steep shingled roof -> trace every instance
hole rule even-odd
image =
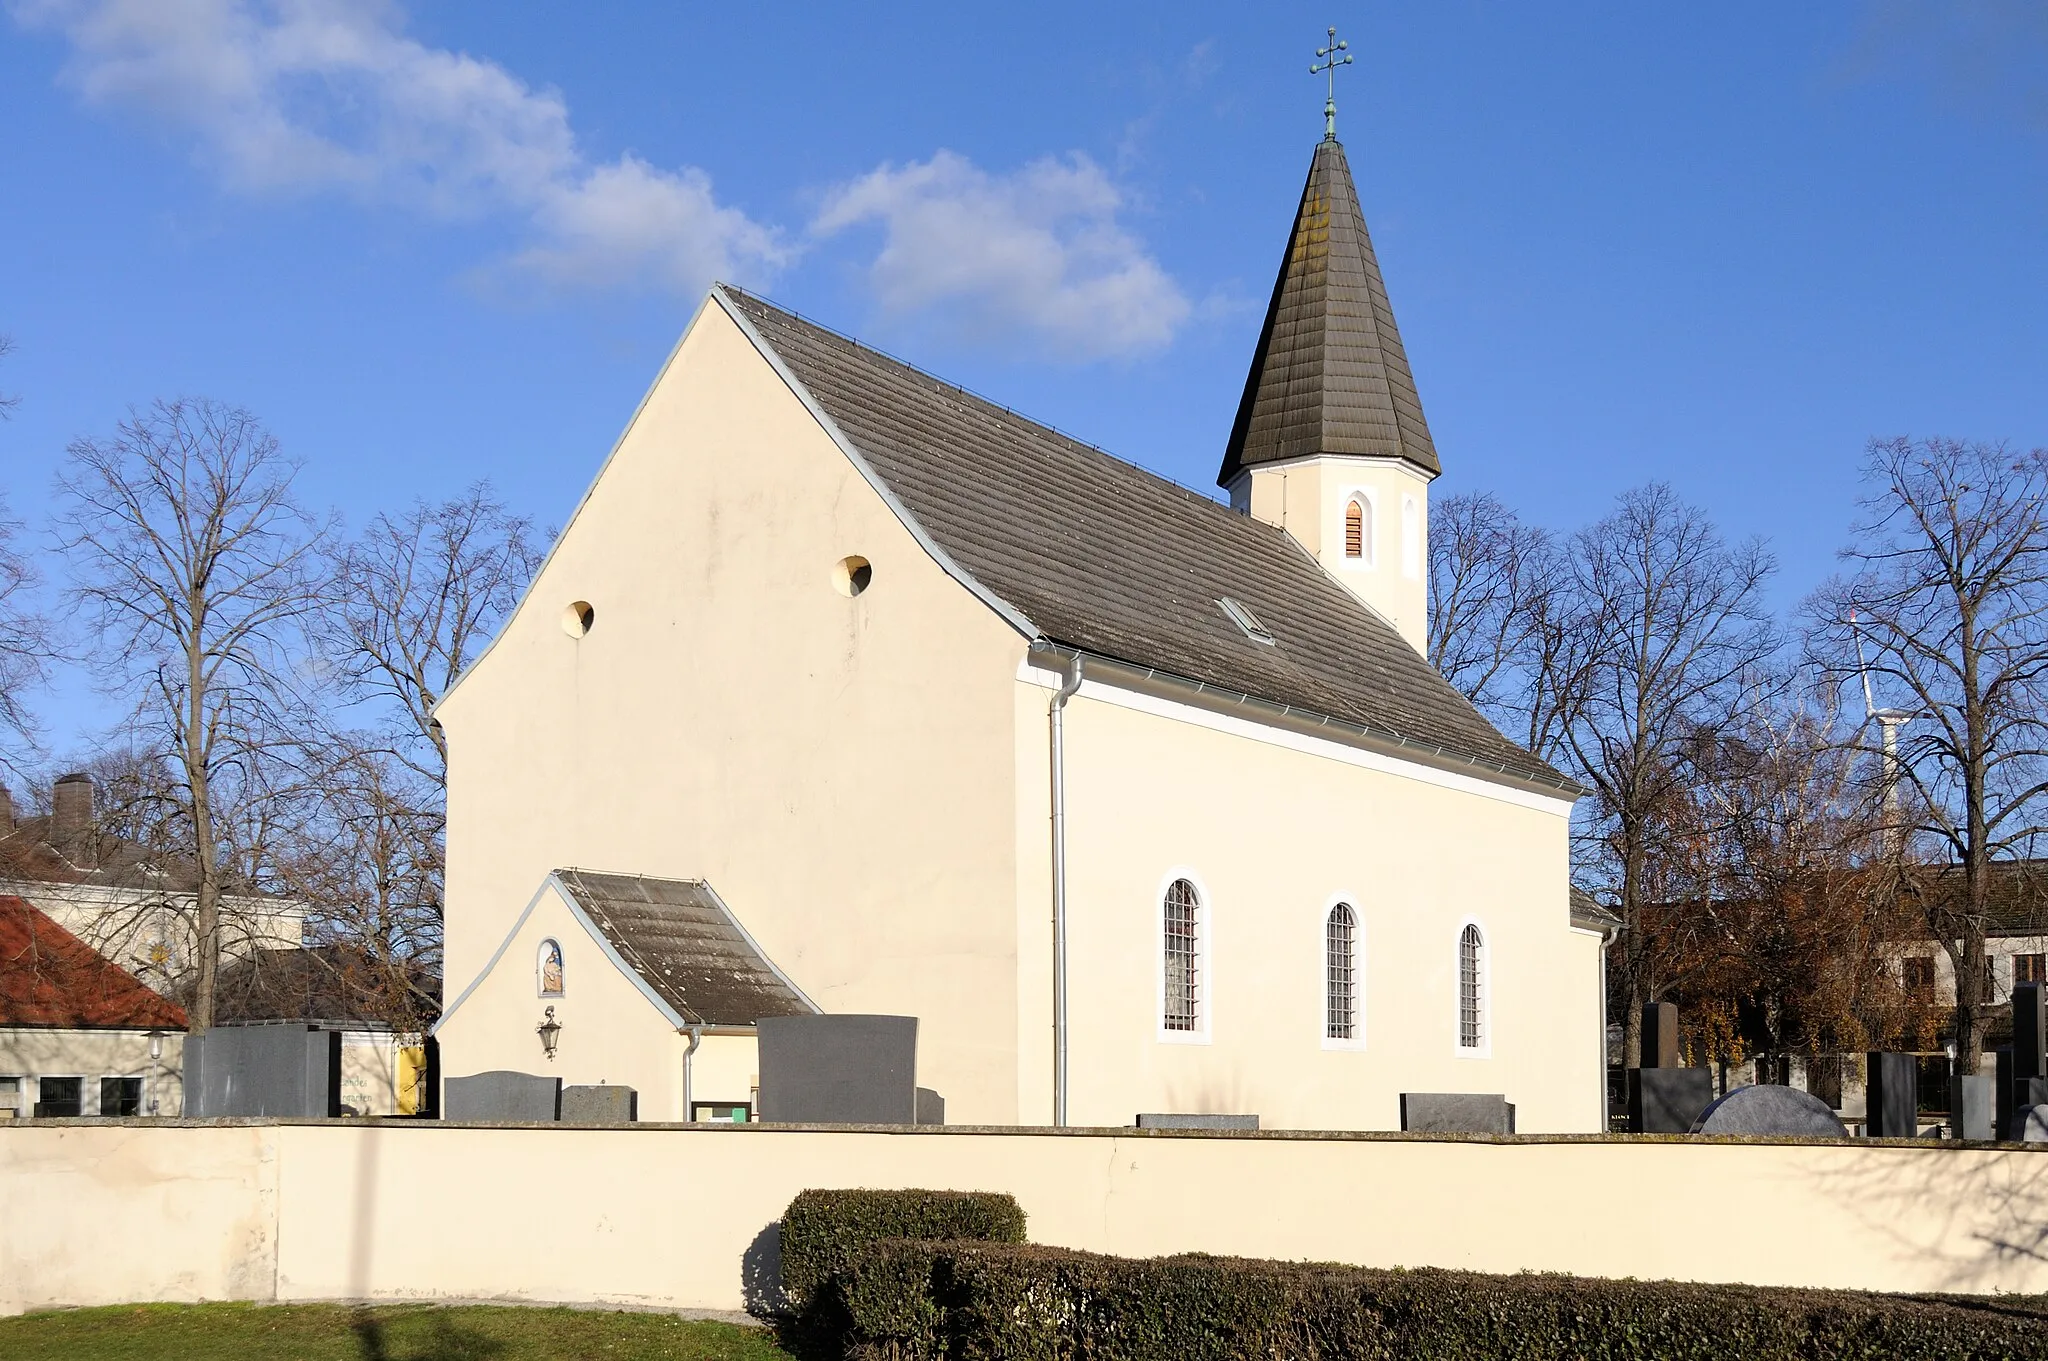
[[[1228,487],[1243,467],[1322,454],[1394,456],[1434,474],[1441,470],[1341,143],[1326,137],[1315,153],[1219,475],[1218,484]]]
[[[1562,790],[1576,789],[1552,768],[1503,737],[1388,624],[1337,582],[1284,530],[1251,518],[746,294],[721,286],[718,292],[936,545],[978,584],[1024,617],[1031,629],[1053,643],[1361,727],[1397,744],[1444,754],[1490,772]],[[1218,603],[1226,596],[1246,605],[1276,640],[1271,646],[1250,641]]]
[[[177,1004],[155,992],[20,897],[0,896],[0,1025],[81,1029],[187,1029],[187,1015]]]
[[[816,1009],[769,961],[710,887],[701,880],[675,880],[561,868],[554,875],[608,944],[686,1023],[714,1026],[747,1026],[764,1017],[816,1014]]]

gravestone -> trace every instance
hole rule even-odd
[[[942,1095],[932,1088],[918,1087],[915,1091],[915,1123],[922,1125],[945,1125],[945,1101]]]
[[[2048,1142],[2048,1105],[2027,1105],[2017,1109],[2006,1137],[2016,1142]]]
[[[1825,1102],[1808,1093],[1787,1086],[1759,1084],[1737,1088],[1706,1106],[1689,1131],[1694,1134],[1832,1138],[1848,1138],[1847,1129]]]
[[[293,1118],[321,1118],[341,1115],[341,1032],[303,1024],[219,1025],[187,1039],[184,1055],[184,1112],[189,1117],[258,1116]]]
[[[1210,1129],[1256,1130],[1260,1127],[1258,1115],[1145,1113],[1140,1113],[1136,1118],[1137,1127],[1143,1129]]]
[[[1713,1101],[1713,1075],[1707,1068],[1635,1068],[1628,1071],[1628,1128],[1631,1133],[1688,1133],[1701,1114]]]
[[[630,1086],[616,1085],[564,1086],[561,1093],[560,1120],[564,1124],[587,1125],[623,1124],[637,1120],[637,1091]]]
[[[1995,1137],[2002,1139],[2007,1137],[2012,1125],[2012,1117],[2016,1108],[2014,1086],[2014,1066],[2012,1045],[1998,1047],[1994,1056],[1995,1090]]]
[[[918,1018],[880,1015],[833,1014],[763,1018],[757,1022],[761,1119],[774,1123],[917,1124],[916,1049]]]
[[[1965,1140],[1990,1141],[1996,1137],[1996,1080],[1992,1074],[1957,1074],[1952,1080],[1951,1130],[1954,1137]]]
[[[1511,1134],[1514,1130],[1514,1106],[1501,1094],[1441,1093],[1402,1093],[1400,1097],[1401,1127],[1404,1132],[1427,1133]]]
[[[2011,1004],[2013,1032],[2014,1070],[2013,1076],[2016,1081],[2048,1077],[2048,1020],[2048,994],[2040,983],[2018,983],[2013,987]]]
[[[1918,1136],[1918,1062],[1915,1054],[1870,1052],[1867,1056],[1867,1132],[1869,1137],[1913,1138]]]
[[[1654,1003],[1643,1008],[1640,1067],[1644,1068],[1673,1069],[1681,1067],[1679,1037],[1678,1008],[1673,1003]]]
[[[477,1074],[447,1079],[444,1085],[444,1119],[485,1123],[549,1123],[561,1119],[562,1079],[508,1070],[492,1070]]]

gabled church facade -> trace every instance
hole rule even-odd
[[[1129,1125],[1138,1112],[1256,1114],[1268,1128],[1398,1129],[1402,1092],[1502,1093],[1527,1132],[1604,1126],[1600,924],[1574,914],[1567,879],[1572,784],[1496,731],[1425,662],[1428,486],[1440,469],[1340,145],[1318,147],[1219,476],[1230,505],[1193,493],[732,288],[712,289],[500,637],[439,707],[450,750],[444,1073],[510,1069],[635,1086],[642,1120],[752,1101],[750,1007],[919,1017],[918,1082],[940,1092],[952,1123]],[[720,903],[715,959],[657,910],[636,929],[668,943],[644,950],[576,904],[571,872],[670,885],[649,896]],[[735,994],[727,970],[780,984]]]

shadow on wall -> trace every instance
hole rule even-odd
[[[1983,1159],[1950,1158],[1929,1141],[1901,1141],[1901,1148],[1869,1147],[1858,1151],[1846,1167],[1820,1173],[1817,1180],[1833,1198],[1858,1207],[1868,1233],[1895,1246],[1902,1255],[1937,1264],[1944,1278],[1940,1290],[1976,1294],[1994,1288],[1997,1268],[2016,1262],[2048,1262],[2048,1156],[2033,1151],[2000,1153]],[[1947,1228],[1964,1205],[1988,1208],[1989,1227],[1975,1231],[1967,1241],[1943,1251],[1930,1248],[1929,1241]]]
[[[779,1220],[767,1224],[753,1239],[742,1256],[742,1288],[745,1307],[749,1313],[761,1318],[781,1317],[789,1311],[789,1303],[783,1290],[780,1236],[781,1224]]]

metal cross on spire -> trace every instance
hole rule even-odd
[[[1335,140],[1334,72],[1336,67],[1353,63],[1353,57],[1348,54],[1348,42],[1337,40],[1335,27],[1330,27],[1327,31],[1329,45],[1318,49],[1316,54],[1319,60],[1309,68],[1311,74],[1327,73],[1328,85],[1325,110],[1326,120],[1326,139]]]

